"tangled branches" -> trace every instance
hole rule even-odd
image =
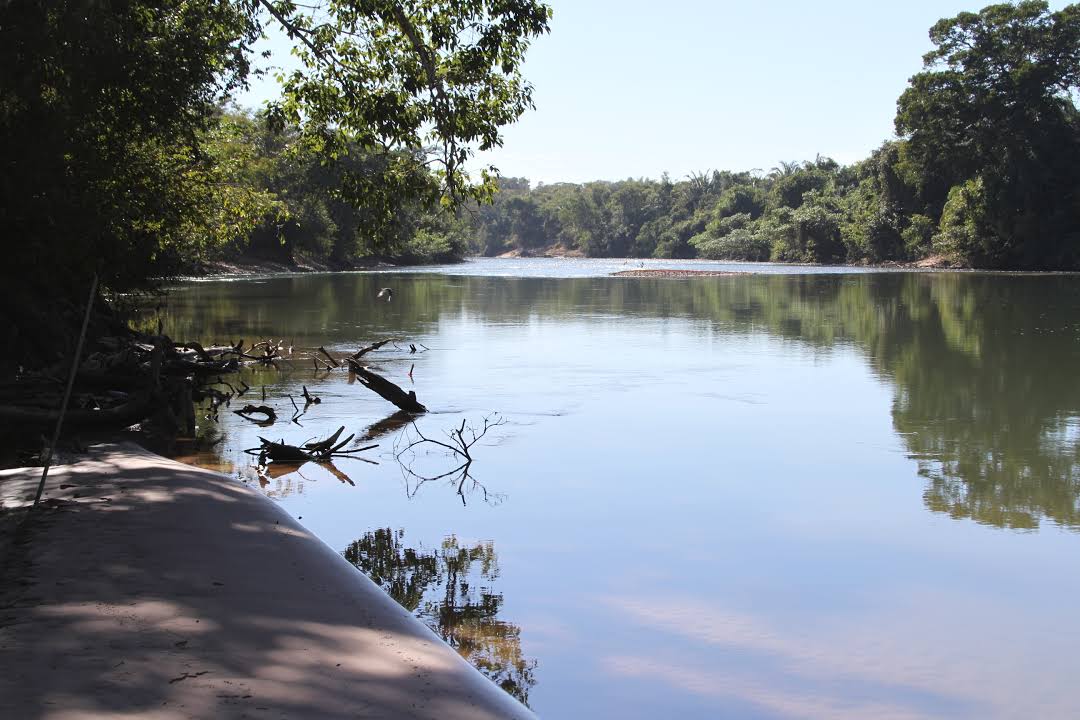
[[[456,485],[456,491],[466,505],[466,489],[481,491],[484,501],[495,505],[503,499],[501,495],[488,492],[485,486],[470,475],[473,460],[472,449],[491,429],[506,424],[505,418],[496,413],[484,417],[481,428],[474,428],[463,418],[460,426],[447,431],[447,441],[424,436],[413,420],[395,442],[394,453],[406,482],[408,496],[413,498],[423,484],[445,479]],[[457,461],[458,465],[451,470],[435,474],[427,474],[416,470],[417,448],[439,448]]]
[[[282,441],[274,442],[259,436],[260,446],[243,450],[250,455],[256,455],[260,466],[264,466],[269,462],[281,464],[302,464],[310,461],[323,462],[336,457],[347,456],[378,447],[378,445],[371,445],[348,450],[341,449],[353,439],[352,433],[339,443],[338,439],[345,429],[342,425],[334,434],[323,440],[308,442],[301,447],[287,444]]]

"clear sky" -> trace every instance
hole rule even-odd
[[[504,147],[479,157],[475,165],[493,163],[503,174],[546,182],[657,177],[667,170],[674,179],[711,169],[768,170],[780,161],[809,160],[819,153],[845,163],[860,159],[893,134],[895,101],[931,46],[927,31],[938,19],[981,8],[989,0],[911,0],[901,3],[849,0],[727,2],[699,0],[548,0],[555,12],[550,34],[534,42],[523,71],[535,87],[536,108],[504,131]],[[273,88],[257,85],[240,103],[257,106]],[[1050,2],[1055,10],[1067,3]]]

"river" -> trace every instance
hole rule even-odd
[[[1080,276],[878,271],[646,261],[646,267],[727,268],[751,274],[678,279],[609,277],[634,261],[485,260],[421,271],[320,274],[180,283],[158,315],[146,307],[141,318],[178,340],[221,342],[273,338],[294,349],[291,361],[239,376],[280,415],[273,427],[260,428],[225,410],[216,422],[200,418],[200,451],[185,450],[182,459],[222,470],[261,489],[372,577],[486,674],[541,715],[550,718],[1075,717],[1080,714],[1080,619],[1080,534]],[[342,372],[314,371],[313,348],[349,352],[384,337],[397,340],[368,356],[371,367],[415,394],[431,411],[412,426],[376,425],[373,450],[324,465],[260,475],[243,452],[264,437],[295,443],[326,436],[340,426],[360,435],[396,409]],[[394,457],[418,433],[445,441],[452,428],[482,429],[486,417],[492,426],[474,447],[467,477],[454,456],[427,443]],[[302,385],[322,399],[293,424],[291,394],[303,409]],[[391,302],[375,299],[381,287],[394,288]]]

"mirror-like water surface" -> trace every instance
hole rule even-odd
[[[1080,516],[1080,277],[949,273],[767,274],[679,279],[606,278],[611,262],[518,260],[516,277],[494,260],[441,271],[318,275],[182,284],[163,311],[166,334],[206,342],[274,338],[294,347],[292,362],[242,376],[281,416],[274,426],[262,429],[228,412],[199,426],[203,450],[186,458],[223,469],[266,491],[417,615],[486,674],[542,715],[561,718],[750,717],[1076,717],[1080,710],[1074,679],[1080,674],[1080,622],[1076,618]],[[312,348],[346,351],[391,336],[400,340],[371,355],[370,366],[417,395],[431,410],[413,429],[388,420],[395,408],[344,374],[313,371]],[[258,476],[243,453],[261,436],[296,443],[328,435],[340,425],[381,445],[357,458]],[[470,473],[422,483],[458,464],[444,452],[422,452],[403,468],[394,455],[414,432],[441,439],[463,421],[478,429],[486,416],[504,418],[474,448]],[[323,399],[295,423],[288,422],[303,385]],[[383,286],[395,288],[392,303],[374,300]],[[410,355],[409,342],[430,348]]]

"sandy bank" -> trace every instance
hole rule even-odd
[[[723,271],[692,270],[686,269],[636,269],[634,270],[627,270],[611,273],[612,276],[621,277],[669,277],[673,278],[690,277],[712,277],[742,275],[751,274],[745,272]]]
[[[207,261],[185,274],[198,277],[226,277],[256,275],[264,275],[385,269],[399,266],[387,258],[377,257],[365,258],[348,262],[334,262],[326,259],[312,258],[299,255],[290,262],[278,261],[253,256]]]
[[[51,470],[47,508],[30,516],[17,536],[13,526],[24,511],[7,511],[0,523],[0,702],[10,718],[407,718],[472,719],[533,717],[527,710],[476,671],[368,579],[264,496],[224,476],[166,460],[128,444],[93,448],[90,459]],[[6,509],[24,505],[36,485],[40,468],[0,471],[0,497]]]

